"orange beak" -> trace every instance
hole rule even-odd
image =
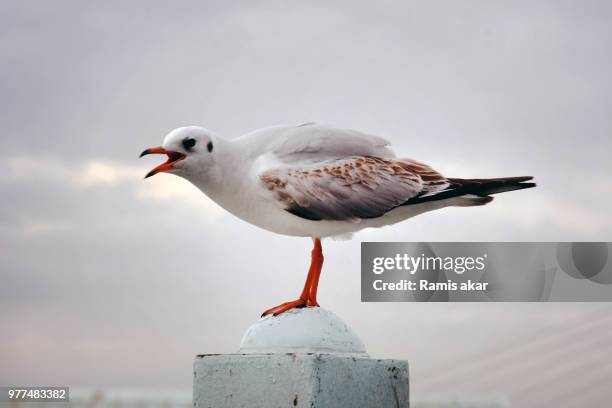
[[[181,160],[185,159],[186,155],[182,153],[174,151],[164,149],[163,147],[155,147],[144,150],[139,157],[142,157],[149,154],[166,154],[168,157],[167,161],[151,170],[145,177],[145,179],[154,175],[160,172],[165,172],[170,170],[174,168],[174,164]]]

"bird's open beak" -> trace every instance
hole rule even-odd
[[[154,175],[160,172],[168,171],[174,168],[175,163],[186,158],[185,154],[178,152],[164,149],[163,147],[155,147],[144,150],[141,154],[140,157],[150,154],[166,154],[168,157],[167,161],[151,170],[145,177],[145,179]]]

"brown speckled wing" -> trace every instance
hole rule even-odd
[[[268,170],[259,176],[262,183],[284,209],[302,218],[313,220],[354,220],[379,217],[396,207],[415,197],[429,195],[445,189],[449,186],[447,179],[428,166],[409,159],[393,159],[360,156],[343,159],[331,160],[314,164]]]

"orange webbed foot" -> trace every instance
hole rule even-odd
[[[262,313],[262,317],[272,314],[276,316],[287,311],[291,309],[297,308],[310,307],[319,307],[318,303],[312,304],[309,300],[305,300],[300,298],[292,301],[285,302],[279,305],[266,310]]]

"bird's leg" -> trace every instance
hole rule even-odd
[[[311,254],[311,262],[309,270],[302,293],[298,299],[280,304],[265,311],[261,317],[271,314],[277,315],[293,308],[299,308],[307,306],[315,307],[319,306],[316,300],[316,294],[318,283],[323,261],[321,242],[319,238],[314,239],[314,247]]]
[[[314,274],[312,278],[311,283],[309,295],[309,306],[314,306],[319,307],[319,304],[317,302],[317,294],[318,284],[323,264],[324,258],[320,239],[316,238],[314,242],[314,247],[312,253],[312,262],[315,266]]]

